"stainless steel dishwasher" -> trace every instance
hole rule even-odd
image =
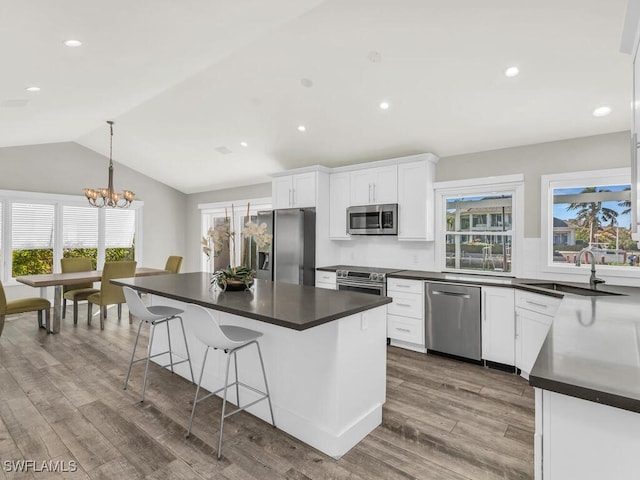
[[[435,282],[425,282],[425,327],[426,349],[476,360],[481,361],[481,288],[477,287],[455,284]]]

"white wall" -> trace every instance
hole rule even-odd
[[[0,189],[76,195],[83,197],[83,188],[106,186],[108,179],[108,158],[73,142],[0,148]],[[180,192],[127,167],[114,162],[114,186],[116,190],[128,189],[134,191],[138,199],[144,201],[143,222],[143,250],[144,266],[162,268],[169,255],[186,255],[187,208],[187,196]],[[19,288],[14,292],[7,291],[7,295],[12,298],[26,294],[39,294],[29,287]]]

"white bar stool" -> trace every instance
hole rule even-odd
[[[132,367],[136,363],[146,361],[143,384],[141,402],[143,402],[146,388],[149,365],[149,359],[169,353],[170,363],[159,367],[164,368],[170,366],[173,374],[174,366],[188,361],[192,382],[195,382],[183,321],[180,315],[185,312],[183,310],[168,306],[155,306],[147,307],[143,302],[136,291],[129,287],[124,286],[123,291],[126,299],[130,314],[139,319],[139,324],[130,363],[124,384],[124,388],[126,391]],[[179,319],[183,337],[187,358],[176,362],[172,361],[175,354],[172,350],[169,322],[175,319]],[[156,326],[163,323],[166,325],[169,350],[157,354],[151,355],[153,341]],[[140,333],[143,323],[149,323],[151,328],[148,346],[147,356],[138,360],[134,360]]]
[[[190,434],[197,403],[224,390],[220,427],[220,433],[217,457],[220,460],[223,437],[224,420],[229,417],[265,399],[268,401],[272,424],[275,428],[275,424],[263,360],[257,339],[263,335],[261,332],[230,325],[219,325],[212,312],[198,305],[190,305],[187,314],[188,324],[195,335],[206,347],[188,429],[187,438]],[[225,382],[223,387],[198,399],[198,397],[209,348],[224,350],[226,357],[226,367]],[[239,381],[237,365],[237,351],[253,344],[256,346],[263,374],[265,390],[264,392]],[[239,386],[244,387],[258,394],[260,398],[240,407]],[[236,392],[237,409],[225,415],[227,400],[227,388],[235,386]],[[235,376],[235,381],[229,385],[229,372],[230,360],[232,353],[234,358]]]

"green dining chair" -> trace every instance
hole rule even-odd
[[[100,291],[94,288],[93,282],[83,283],[63,286],[63,297],[62,318],[65,319],[67,299],[73,302],[73,314],[74,324],[77,324],[78,316],[78,302],[82,301],[86,301],[89,296]],[[61,258],[61,269],[62,273],[86,272],[93,270],[91,258],[81,257],[75,258]]]
[[[168,258],[164,269],[169,271],[173,274],[175,274],[179,273],[182,264],[183,258],[182,256],[169,256]]]
[[[105,262],[102,273],[101,286],[99,293],[94,293],[87,298],[89,303],[88,310],[88,324],[91,324],[92,312],[92,305],[95,304],[101,306],[100,323],[100,329],[104,330],[104,322],[107,316],[107,306],[116,304],[118,307],[118,319],[121,320],[121,314],[122,304],[126,302],[123,291],[121,286],[117,286],[110,283],[110,279],[134,277],[136,269],[136,261],[117,261],[113,262]]]
[[[37,319],[39,327],[42,326],[43,312],[46,324],[49,325],[51,317],[51,304],[49,300],[38,297],[25,298],[9,301],[7,301],[4,289],[0,281],[0,337],[4,328],[5,320],[5,316],[14,314],[37,311],[38,314]]]

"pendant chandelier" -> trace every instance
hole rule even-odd
[[[113,169],[112,152],[113,130],[114,121],[106,121],[110,128],[110,146],[109,157],[108,180],[108,187],[95,189],[91,188],[84,188],[85,195],[88,200],[90,205],[99,208],[105,207],[120,208],[128,208],[135,198],[135,194],[129,190],[125,190],[121,193],[115,193],[113,186]]]

